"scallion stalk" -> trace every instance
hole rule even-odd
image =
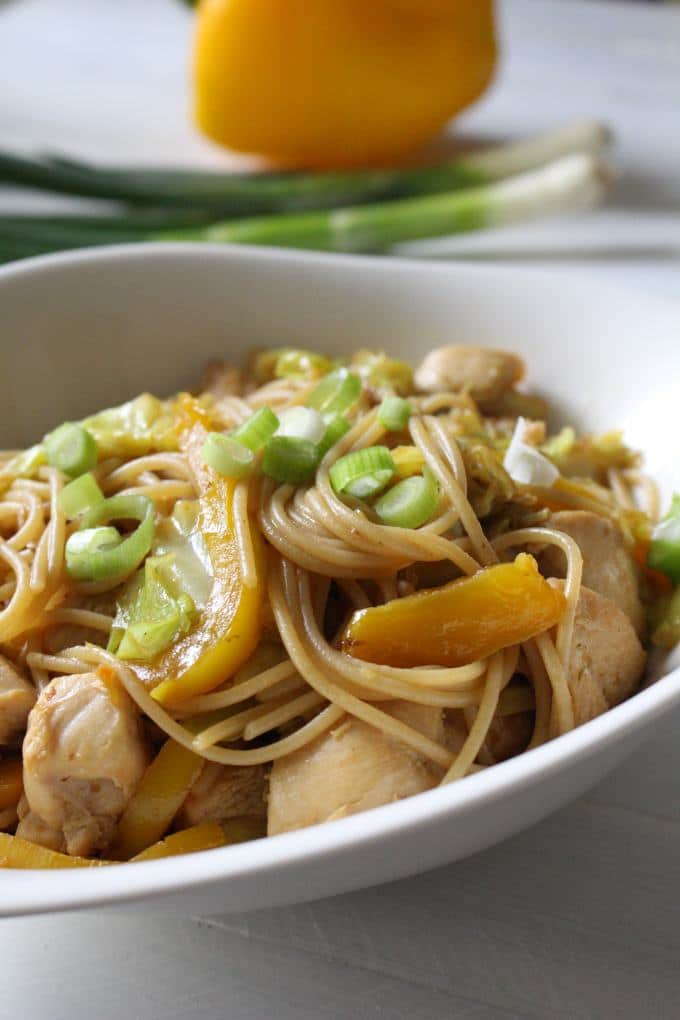
[[[218,243],[237,243],[353,253],[381,253],[400,243],[455,234],[585,207],[599,200],[606,190],[608,176],[602,164],[588,155],[571,155],[539,169],[487,185],[436,194],[324,211],[305,212],[239,220],[217,224],[194,231],[178,231],[166,236],[172,240],[185,239]]]
[[[599,122],[584,121],[519,142],[502,144],[454,156],[436,165],[351,171],[307,173],[240,174],[176,169],[100,167],[56,157],[32,158],[0,152],[0,182],[67,194],[110,199],[159,207],[187,207],[194,210],[209,210],[219,216],[238,216],[277,212],[328,208],[392,198],[433,194],[490,183],[513,174],[522,173],[572,152],[597,154],[609,143],[609,131]]]
[[[607,168],[594,157],[581,154],[564,157],[541,168],[496,182],[449,192],[336,208],[331,211],[312,211],[227,220],[203,227],[141,232],[134,239],[140,241],[186,241],[214,243],[237,243],[353,253],[382,253],[404,243],[457,234],[585,207],[598,201],[606,191],[610,177]],[[60,243],[48,238],[44,241],[4,238],[0,227],[0,262],[70,247],[91,246],[106,242],[93,232],[83,231]]]

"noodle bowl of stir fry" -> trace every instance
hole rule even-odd
[[[170,387],[167,366],[155,390],[151,350],[141,384],[123,400],[54,419],[31,443],[6,450],[0,460],[0,852],[7,870],[70,868],[90,884],[147,861],[219,860],[221,852],[267,854],[266,846],[331,836],[370,809],[407,813],[409,803],[441,803],[545,755],[654,693],[637,694],[680,639],[680,505],[647,474],[642,452],[599,410],[594,428],[554,415],[549,393],[533,377],[545,378],[545,355],[532,337],[521,349],[492,336],[458,337],[454,318],[444,342],[426,346],[350,330],[345,344],[291,345],[288,327],[263,339],[255,328],[235,345],[227,317],[222,338],[194,343],[180,387]],[[102,282],[115,291],[121,259],[104,254],[36,262],[49,284],[51,262],[72,274],[79,259],[103,266]],[[334,266],[335,260],[240,254],[240,267],[263,266],[275,282],[282,267]],[[230,257],[215,253],[211,273],[229,282]],[[417,303],[419,272],[399,268]],[[185,250],[177,258],[198,273],[202,259]],[[369,263],[376,287],[389,289],[382,270]],[[178,344],[176,323],[166,339],[171,358]],[[168,266],[168,252],[155,257],[154,273]],[[454,300],[464,304],[467,279]]]

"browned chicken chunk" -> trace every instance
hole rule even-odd
[[[272,835],[343,817],[433,788],[441,780],[442,770],[410,748],[357,719],[347,717],[330,731],[299,751],[274,762],[270,779],[268,819],[268,834]],[[393,702],[380,706],[394,716],[433,739],[444,743],[443,712],[439,709],[402,702]]]
[[[568,682],[574,708],[575,722],[579,725],[597,716],[631,696],[637,688],[645,666],[646,655],[627,615],[611,600],[587,588],[582,586],[577,609],[568,674]]]
[[[612,521],[587,511],[562,511],[553,514],[547,526],[571,536],[577,543],[583,555],[583,585],[611,600],[629,617],[638,635],[643,634],[645,623],[645,613],[640,599],[636,569],[619,528]],[[546,576],[565,577],[565,557],[557,547],[550,546],[541,553],[538,559],[540,569]]]
[[[30,715],[23,747],[24,767],[24,791],[29,811],[23,810],[17,834],[53,847],[58,839],[69,854],[89,855],[106,850],[114,835],[117,822],[145,771],[148,756],[136,706],[115,680],[108,681],[93,672],[55,678],[41,693]]]
[[[15,667],[4,657],[0,655],[0,745],[11,745],[17,743],[25,732],[28,715],[36,700],[36,693],[34,688],[26,681]]]
[[[483,409],[498,401],[508,389],[521,379],[524,373],[524,363],[517,355],[507,352],[471,346],[458,345],[439,348],[428,353],[416,371],[414,377],[417,389],[426,392],[449,391],[466,391]]]
[[[505,716],[498,714],[494,717],[487,733],[481,754],[477,759],[480,763],[489,764],[503,761],[520,753],[525,750],[531,738],[533,727],[533,716],[528,711]],[[445,744],[453,753],[458,753],[468,735],[469,730],[462,710],[451,710],[445,713]]]
[[[235,817],[245,816],[262,818],[266,817],[265,787],[267,770],[264,766],[242,767],[223,766],[215,763],[207,763],[186,799],[176,820],[177,828],[183,828],[210,821],[223,822]]]

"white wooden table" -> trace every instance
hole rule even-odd
[[[670,1018],[680,1016],[680,712],[660,726],[657,738],[585,798],[526,833],[470,860],[400,883],[309,905],[243,916],[203,920],[106,913],[8,921],[0,924],[1,1018],[11,1020],[164,1020],[224,1018],[231,1020],[345,1020],[356,1017],[491,1020],[506,1018]],[[525,133],[576,116],[602,115],[617,129],[624,179],[609,207],[590,216],[437,245],[440,251],[497,254],[521,247],[526,265],[540,260],[543,249],[560,251],[566,271],[591,273],[680,296],[680,10],[568,0],[507,0],[502,7],[506,62],[491,96],[465,119],[465,129],[478,134]],[[175,115],[186,103],[182,72],[189,18],[172,0],[19,0],[0,12],[0,140],[3,145],[61,148],[95,158],[214,162],[216,156]],[[4,208],[21,208],[17,194],[0,196]]]

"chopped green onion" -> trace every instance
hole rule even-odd
[[[67,571],[71,577],[78,577],[83,571],[87,571],[94,555],[104,550],[109,550],[119,546],[122,541],[122,537],[115,527],[108,526],[87,529],[74,532],[67,540],[65,548],[65,555]]]
[[[262,466],[263,473],[279,482],[289,484],[299,484],[310,480],[314,473],[319,461],[319,454],[317,446],[308,440],[286,436],[274,436],[269,442],[265,450]]]
[[[395,466],[389,450],[383,446],[374,446],[351,452],[342,457],[331,466],[329,474],[334,491],[339,495],[347,495],[358,499],[367,500],[379,494],[387,485],[395,473]]]
[[[397,432],[402,431],[406,426],[411,415],[412,411],[410,403],[406,400],[397,396],[388,396],[383,401],[378,412],[378,419],[380,424],[389,431]]]
[[[76,477],[90,470],[97,462],[97,445],[90,432],[78,425],[70,423],[65,423],[59,427],[46,438],[45,449],[47,463],[72,477]]]
[[[307,399],[307,404],[323,415],[343,414],[351,408],[357,401],[361,393],[361,378],[346,368],[341,367],[327,374],[315,388]]]
[[[59,506],[68,519],[72,519],[85,512],[103,500],[104,496],[93,475],[88,472],[75,479],[66,485],[59,494]]]
[[[413,529],[421,527],[431,519],[437,507],[439,496],[437,483],[431,473],[426,470],[423,475],[412,476],[403,480],[381,496],[374,505],[374,510],[383,523],[390,526]]]
[[[324,420],[316,410],[302,406],[296,406],[287,409],[282,412],[279,419],[279,425],[276,435],[305,439],[316,445],[322,440],[326,430],[326,426]]]
[[[318,446],[319,455],[322,457],[348,432],[351,426],[349,421],[341,415],[334,415],[328,423],[324,434]]]
[[[153,503],[149,498],[140,494],[118,494],[95,505],[82,518],[79,532],[69,537],[66,547],[66,565],[69,576],[78,581],[98,581],[126,576],[139,566],[151,549],[155,528]],[[141,522],[129,536],[122,538],[115,528],[105,529],[99,527],[114,520],[134,520]],[[91,530],[100,533],[107,531],[106,541],[93,540],[94,545],[83,548],[83,539],[76,539],[78,535]],[[115,532],[118,542],[112,537]]]
[[[648,566],[666,575],[676,584],[680,584],[680,494],[675,494],[672,499],[671,506],[668,513],[654,529],[648,557]]]
[[[237,441],[254,453],[263,448],[276,431],[279,425],[279,420],[269,407],[264,407],[259,409],[231,433],[231,438]]]
[[[242,443],[232,438],[216,432],[209,432],[201,450],[204,462],[222,476],[230,478],[242,478],[249,474],[254,464],[255,456],[251,449]]]

